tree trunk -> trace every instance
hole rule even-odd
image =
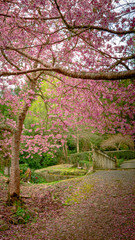
[[[19,154],[20,138],[20,133],[19,135],[17,131],[15,131],[14,135],[13,133],[12,146],[12,151],[11,166],[10,179],[9,186],[9,190],[10,198],[12,199],[14,197],[19,198],[20,192],[20,177],[19,160]]]
[[[77,144],[77,153],[79,153],[79,134],[77,132],[77,140],[76,138]]]
[[[23,110],[20,114],[18,118],[16,129],[14,130],[12,140],[12,149],[11,166],[10,179],[9,183],[8,198],[8,203],[11,204],[15,201],[20,198],[20,176],[19,159],[19,154],[20,142],[23,126],[23,125],[26,115],[28,109],[28,105],[26,104],[23,109]]]
[[[63,148],[63,154],[66,161],[67,163],[67,145],[68,144],[64,143]]]

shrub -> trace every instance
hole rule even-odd
[[[46,183],[46,182],[45,178],[44,178],[38,174],[33,170],[31,172],[31,178],[30,182],[33,183],[37,183],[35,184],[40,183]]]
[[[106,152],[109,156],[114,157],[115,155],[117,159],[122,159],[123,157],[124,161],[126,159],[135,159],[135,151],[131,151],[130,150],[126,151],[118,151]]]
[[[28,222],[30,218],[30,214],[28,210],[20,207],[18,207],[16,213],[14,214],[18,217],[22,217],[25,221],[26,224]]]
[[[92,161],[92,152],[81,152],[83,153],[78,153],[72,154],[68,157],[68,161],[73,164],[77,165],[79,162],[83,161],[88,162]]]
[[[57,160],[55,156],[54,159],[50,154],[46,153],[43,153],[41,157],[38,153],[33,154],[32,156],[27,158],[28,154],[29,153],[22,153],[24,154],[20,154],[20,163],[27,164],[29,168],[30,167],[32,169],[38,169],[43,168],[49,166],[55,165],[57,164]]]
[[[28,210],[27,209],[22,207],[23,206],[17,206],[16,212],[13,214],[11,216],[9,220],[9,222],[15,225],[20,224],[25,224],[30,220],[31,220],[33,213],[32,213]]]
[[[56,157],[53,157],[47,153],[43,153],[41,161],[41,165],[44,167],[56,165],[58,161],[57,161]]]
[[[122,158],[121,159],[117,159],[117,167],[121,167],[120,166],[124,161],[126,159]]]
[[[92,161],[90,162],[83,160],[85,161],[79,161],[79,166],[83,168],[84,168],[85,165],[87,169],[91,166],[92,166]]]
[[[124,149],[122,150],[126,149],[129,149],[134,150],[134,142],[131,136],[129,135],[123,135],[119,133],[119,134],[109,136],[109,138],[103,141],[102,142],[100,146],[103,150],[111,150],[111,149],[115,150]]]
[[[69,137],[68,137],[67,141],[68,153],[71,154],[75,153],[76,151],[76,140],[71,136]]]
[[[31,169],[31,177],[29,181],[32,183],[46,183],[45,177],[44,179],[43,177],[38,175],[34,170],[35,169]],[[20,174],[21,180],[25,182],[26,180],[27,182],[27,178],[25,174],[25,173],[27,170],[29,166],[28,164],[20,164]]]
[[[28,167],[29,167],[27,163],[23,164],[18,165],[20,166],[20,173],[23,174],[25,173]]]

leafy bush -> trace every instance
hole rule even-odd
[[[77,165],[79,162],[83,161],[88,162],[92,161],[92,152],[83,152],[79,153],[72,154],[68,157],[68,161],[73,164]]]
[[[106,152],[109,156],[114,157],[115,155],[117,159],[122,159],[123,157],[124,161],[126,159],[135,159],[135,151],[131,151],[130,150],[126,151],[118,151]]]
[[[103,140],[100,146],[102,149],[109,150],[114,149],[112,150],[117,150],[121,149],[123,150],[127,149],[134,150],[134,142],[131,136],[129,135],[123,135],[119,133],[119,134],[109,136],[106,140]]]
[[[117,167],[121,167],[120,166],[124,161],[126,159],[122,158],[121,159],[117,159]]]
[[[45,177],[44,179],[43,177],[38,175],[32,168],[31,171],[31,177],[29,181],[32,183],[46,183]],[[20,176],[22,181],[27,181],[27,178],[25,174],[29,166],[28,164],[20,164]]]
[[[27,209],[22,206],[18,206],[16,205],[17,208],[15,212],[13,213],[15,214],[12,214],[9,220],[9,222],[15,225],[21,224],[25,224],[30,220],[32,219],[33,215],[34,214]]]
[[[14,214],[18,217],[22,217],[25,221],[26,224],[28,222],[30,218],[30,214],[28,210],[20,207],[18,207],[16,213]]]
[[[27,158],[26,162],[27,162],[30,168],[34,169],[38,169],[42,168],[42,162],[41,161],[42,157],[36,153],[37,154],[33,154],[32,157]]]
[[[40,183],[46,183],[46,182],[45,178],[44,178],[38,174],[33,170],[31,172],[31,178],[30,182],[33,183],[37,183],[35,184]]]
[[[44,167],[56,165],[58,162],[56,158],[57,157],[53,157],[47,153],[43,153],[41,161],[42,166]]]
[[[25,181],[26,177],[25,173],[27,170],[29,166],[27,165],[29,164],[21,164],[19,165],[20,169],[20,176],[21,180]]]
[[[85,165],[87,169],[91,166],[92,166],[92,161],[90,162],[83,160],[85,161],[79,161],[79,166],[84,168]]]
[[[76,152],[76,141],[71,135],[70,138],[69,136],[67,140],[68,154],[72,154]]]
[[[49,166],[55,165],[57,164],[57,160],[55,156],[54,159],[50,154],[46,153],[43,153],[41,157],[38,153],[33,154],[31,157],[28,157],[28,153],[22,153],[24,154],[20,154],[20,161],[21,165],[22,163],[24,164],[28,164],[28,168],[29,167],[33,169],[38,169],[43,168]]]

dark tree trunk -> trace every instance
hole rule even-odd
[[[19,159],[19,151],[20,141],[20,137],[17,131],[13,134],[12,147],[12,151],[11,166],[10,179],[9,186],[9,190],[10,198],[17,197],[15,198],[19,198],[20,194],[20,176]]]

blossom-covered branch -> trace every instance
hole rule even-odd
[[[34,72],[38,72],[41,71],[45,73],[53,71],[54,72],[62,74],[66,76],[68,76],[74,78],[86,79],[101,80],[112,80],[129,79],[129,78],[134,79],[135,77],[135,70],[124,71],[118,72],[102,72],[96,73],[78,72],[72,72],[68,70],[60,68],[42,68],[43,67],[34,69],[18,71],[8,72],[0,72],[0,76],[16,76],[30,73]]]

